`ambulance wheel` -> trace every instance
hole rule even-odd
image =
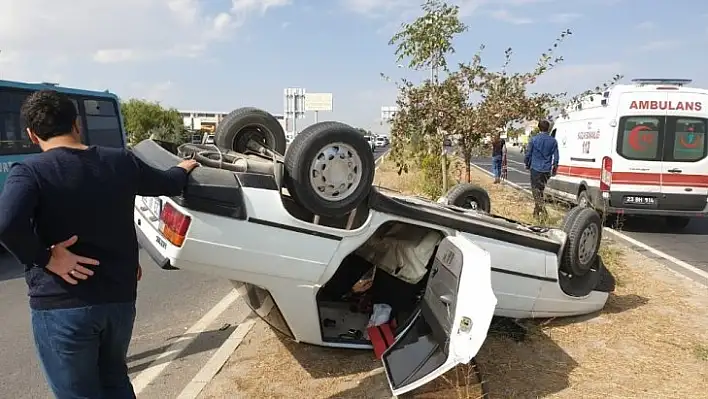
[[[480,187],[469,183],[463,183],[453,186],[446,195],[449,204],[463,208],[477,210],[489,213],[491,212],[491,201],[487,191]]]
[[[587,207],[591,206],[591,203],[590,198],[586,190],[582,189],[578,194],[577,199],[577,205],[580,207]]]
[[[561,268],[566,272],[576,277],[584,276],[592,269],[600,246],[602,235],[602,221],[599,214],[594,210],[590,208],[579,208],[573,219],[564,224],[564,230],[568,236],[566,242],[561,261]]]

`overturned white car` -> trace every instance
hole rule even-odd
[[[516,318],[567,316],[589,313],[602,309],[615,283],[597,255],[602,230],[599,216],[591,209],[577,208],[568,213],[562,229],[526,225],[489,214],[489,198],[484,190],[470,185],[457,186],[437,202],[404,196],[373,187],[374,157],[366,139],[353,127],[332,121],[312,125],[295,137],[285,153],[285,138],[278,121],[263,111],[249,108],[235,111],[220,124],[213,146],[185,145],[178,148],[148,139],[138,144],[133,151],[145,162],[164,170],[175,165],[184,157],[194,157],[206,166],[193,170],[183,195],[173,198],[137,198],[134,215],[140,244],[162,269],[186,269],[220,276],[246,285],[251,306],[257,313],[271,300],[275,310],[261,316],[283,333],[301,342],[333,347],[376,348],[372,334],[382,335],[387,347],[381,356],[393,393],[398,395],[427,383],[458,364],[471,361],[485,340],[493,315]]]

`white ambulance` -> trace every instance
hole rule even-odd
[[[585,97],[554,124],[551,134],[557,138],[560,153],[558,173],[548,183],[548,194],[585,206],[592,206],[609,214],[663,216],[671,228],[684,228],[692,218],[708,216],[708,146],[706,134],[708,130],[708,90],[689,87],[690,79],[634,79],[631,84],[614,86],[603,93]]]

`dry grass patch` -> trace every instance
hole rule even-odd
[[[601,250],[604,262],[617,278],[617,288],[600,314],[574,318],[526,321],[527,337],[523,342],[516,342],[502,334],[491,334],[477,358],[494,398],[703,398],[708,390],[708,291],[702,286],[670,271],[656,262],[630,249],[618,246],[606,237]],[[492,178],[473,169],[472,182],[488,189],[494,213],[533,224],[531,198],[508,186],[492,184]],[[384,161],[376,178],[376,184],[406,193],[420,193],[421,175],[417,170],[398,176],[394,165]],[[562,219],[563,208],[549,207],[549,223],[555,224]],[[448,378],[448,389],[456,384],[454,378]],[[457,386],[456,393],[445,397],[458,397],[461,388]],[[464,375],[469,374],[466,368],[457,371]]]
[[[337,350],[296,343],[274,331],[263,322],[259,320],[220,373],[200,397],[200,399],[281,398],[303,398],[314,399],[339,398],[343,399],[358,398],[390,398],[391,394],[381,367],[381,362],[375,359],[372,352],[352,350]]]

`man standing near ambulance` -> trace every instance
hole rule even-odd
[[[559,158],[559,153],[557,140],[549,134],[550,128],[550,122],[546,120],[541,120],[538,124],[539,133],[530,139],[524,159],[526,169],[530,171],[530,181],[535,205],[534,212],[535,217],[545,216],[547,214],[544,205],[544,192],[547,181],[557,173]]]

